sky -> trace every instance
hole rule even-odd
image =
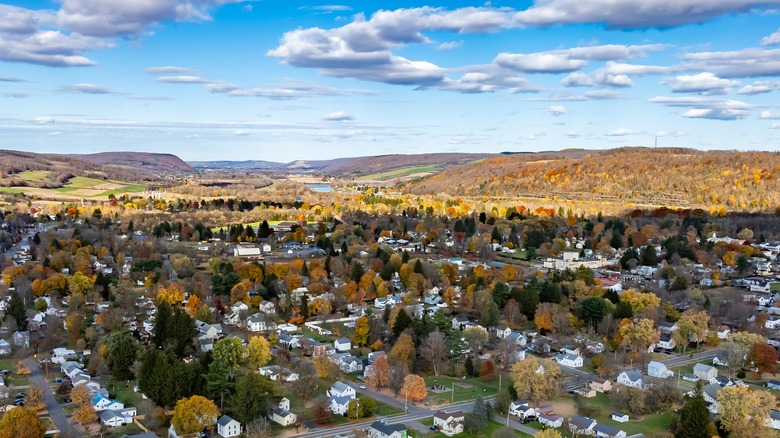
[[[531,0],[507,2],[414,2],[358,1],[336,3],[214,0],[31,0],[0,3],[0,148],[53,153],[89,153],[105,151],[143,151],[173,153],[188,161],[235,160],[291,161],[399,153],[460,152],[529,152],[576,148],[601,149],[625,146],[668,146],[704,149],[780,150],[780,0]]]

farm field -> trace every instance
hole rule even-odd
[[[436,166],[418,166],[416,167],[409,167],[397,169],[391,171],[366,175],[357,179],[361,181],[374,181],[378,180],[380,181],[412,175],[426,173],[435,173],[442,169]]]

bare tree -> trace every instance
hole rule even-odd
[[[273,431],[269,422],[265,417],[260,417],[247,424],[245,433],[248,438],[269,438],[277,436]]]
[[[390,372],[390,377],[389,386],[393,391],[395,396],[399,396],[398,395],[403,387],[405,378],[409,373],[409,368],[404,364],[398,364],[391,367]]]
[[[307,400],[310,395],[318,388],[318,375],[316,367],[310,359],[303,359],[299,364],[297,368],[299,378],[293,382],[291,388],[294,393],[303,400]]]
[[[444,336],[440,331],[436,330],[428,335],[421,343],[419,351],[421,357],[431,363],[436,377],[438,377],[443,367],[447,365],[449,350],[447,342]]]

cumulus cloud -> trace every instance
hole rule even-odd
[[[757,81],[752,84],[747,85],[738,90],[738,94],[747,95],[752,95],[768,93],[772,91],[780,89],[780,82],[774,81]]]
[[[656,137],[682,137],[688,135],[683,131],[657,131],[655,134]]]
[[[770,125],[770,129],[780,129],[780,123],[776,122]]]
[[[767,50],[758,48],[749,48],[741,50],[718,52],[705,52],[689,53],[683,56],[683,59],[690,62],[701,70],[711,71],[717,73],[721,77],[731,78],[748,77],[769,76],[780,75],[780,49]]]
[[[576,132],[578,131],[568,131],[564,134],[568,137],[571,138],[576,138],[580,135]]]
[[[708,109],[698,108],[690,109],[683,113],[683,117],[690,118],[696,118],[731,121],[743,118],[747,116],[748,112],[744,110],[732,109],[720,109],[712,108]]]
[[[332,112],[324,115],[322,119],[326,121],[350,121],[354,120],[354,117],[347,113],[343,111],[339,111],[335,112]]]
[[[495,58],[494,63],[511,69],[528,73],[563,73],[576,71],[584,67],[588,61],[603,61],[632,59],[645,56],[647,52],[652,51],[662,50],[664,46],[655,44],[653,45],[605,45],[576,47],[567,49],[525,54],[501,53]]]
[[[531,26],[551,26],[563,24],[596,23],[603,23],[609,28],[629,29],[634,28],[664,28],[708,21],[716,17],[738,13],[745,13],[755,9],[767,9],[780,5],[778,0],[710,0],[703,2],[699,0],[677,0],[673,2],[661,0],[534,0],[534,5],[526,10],[517,13],[514,18],[516,22]]]
[[[79,83],[64,88],[64,91],[79,93],[88,94],[112,94],[113,92],[109,89],[105,87],[99,86],[94,84],[84,83]]]
[[[280,84],[273,85],[266,87],[244,88],[231,84],[218,82],[210,83],[203,86],[212,93],[221,93],[233,97],[254,97],[265,98],[273,100],[291,100],[325,96],[339,96],[372,95],[377,94],[372,91],[360,89],[343,89],[326,86],[319,84],[303,81],[288,80]]]
[[[145,69],[144,71],[149,74],[158,75],[189,75],[195,73],[195,70],[189,68],[174,66],[158,66],[156,67],[150,67]]]
[[[554,116],[558,116],[566,113],[567,111],[566,107],[561,105],[554,105],[549,107],[546,111],[548,113]]]
[[[771,34],[761,39],[761,45],[767,46],[770,45],[776,45],[780,44],[780,29],[778,29],[778,30]]]
[[[630,135],[634,133],[633,131],[626,128],[619,128],[605,134],[607,136],[623,136]]]
[[[568,87],[588,87],[593,85],[593,81],[587,74],[580,72],[573,72],[564,77],[561,81],[561,85]]]
[[[771,111],[762,111],[760,114],[760,119],[771,119],[780,120],[780,114],[769,112]]]
[[[739,101],[733,100],[726,100],[692,96],[688,97],[666,97],[661,96],[648,99],[649,102],[672,107],[690,108],[683,113],[683,117],[690,118],[698,118],[716,120],[735,120],[747,117],[754,105]]]
[[[587,99],[596,100],[607,100],[620,99],[624,97],[624,95],[620,93],[614,91],[602,90],[597,90],[593,91],[589,91],[583,94]]]
[[[692,75],[681,75],[671,79],[665,80],[663,83],[671,85],[671,90],[676,93],[694,93],[706,95],[719,94],[725,94],[729,92],[731,88],[740,85],[739,81],[720,78],[709,72],[704,72]]]

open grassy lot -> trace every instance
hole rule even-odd
[[[23,180],[33,182],[38,182],[43,181],[47,179],[51,172],[44,170],[38,170],[36,171],[32,170],[28,170],[15,175],[15,176]]]
[[[498,375],[488,380],[483,380],[480,378],[472,378],[462,379],[445,376],[434,377],[430,376],[425,379],[426,385],[428,389],[428,397],[433,405],[438,405],[453,402],[452,390],[454,385],[454,403],[472,400],[479,396],[485,398],[497,396],[499,380]],[[433,392],[430,388],[436,384],[440,384],[444,386],[445,392]],[[504,375],[502,385],[505,387],[510,384],[509,378]]]
[[[660,413],[637,417],[631,416],[630,422],[621,423],[611,420],[611,413],[615,411],[608,396],[604,394],[599,394],[595,397],[591,398],[581,398],[583,405],[594,407],[596,414],[591,417],[601,423],[622,429],[629,435],[641,433],[650,435],[657,432],[668,431],[676,414],[671,409]]]
[[[442,169],[436,166],[418,166],[416,167],[407,167],[385,172],[366,175],[357,179],[362,181],[381,180],[386,180],[400,177],[422,173],[435,173]]]
[[[126,385],[125,382],[112,380],[107,386],[109,390],[110,395],[117,400],[125,404],[125,406],[138,406],[142,398],[140,393],[136,393],[133,389],[135,384],[132,382]]]
[[[468,438],[487,437],[491,437],[499,430],[505,427],[504,425],[494,421],[489,421],[487,427],[485,434],[476,434],[466,431],[457,435],[460,438],[464,437]],[[440,432],[436,432],[430,431],[424,434],[417,431],[414,431],[410,433],[415,437],[421,436],[428,437],[446,437],[446,435]],[[419,421],[426,426],[433,426],[433,421],[432,417],[427,419],[421,420]],[[517,437],[527,437],[529,435],[519,431],[514,431]]]
[[[10,187],[3,187],[1,188],[0,189],[0,193],[13,194],[20,194],[25,193],[25,189],[24,188]]]
[[[77,176],[71,179],[62,187],[54,190],[61,193],[76,195],[86,197],[106,197],[112,194],[116,195],[133,192],[139,192],[145,189],[144,185],[113,181],[109,181]]]

